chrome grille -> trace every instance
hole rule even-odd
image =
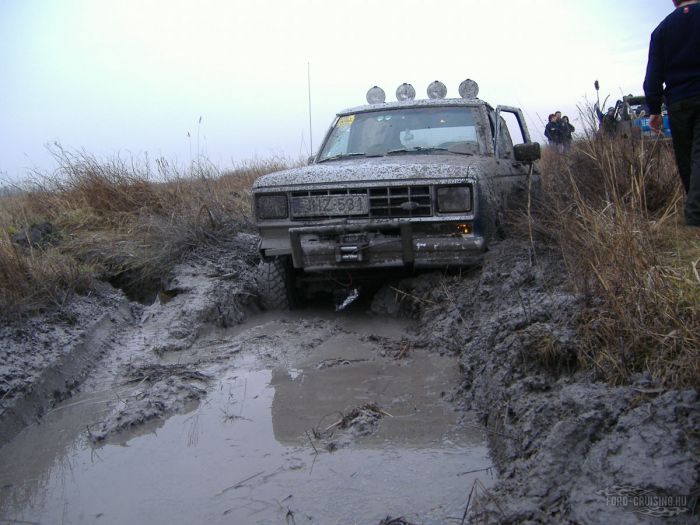
[[[370,196],[370,217],[424,217],[432,215],[431,191],[429,186],[404,186],[402,187],[392,187],[370,188],[369,192]]]

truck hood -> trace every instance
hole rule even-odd
[[[333,161],[290,169],[265,175],[255,181],[253,189],[285,187],[304,185],[348,184],[356,185],[359,183],[384,181],[458,179],[476,179],[485,169],[487,164],[492,164],[494,159],[482,156],[442,155],[429,154],[431,155],[412,155],[370,158],[355,158],[339,161]]]

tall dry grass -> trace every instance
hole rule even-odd
[[[157,283],[188,251],[206,244],[222,244],[238,232],[250,230],[249,191],[253,181],[260,175],[288,167],[290,162],[278,159],[242,163],[228,170],[221,170],[201,159],[187,170],[182,170],[160,159],[155,162],[155,168],[146,160],[115,158],[103,160],[81,152],[72,152],[59,148],[53,151],[58,168],[51,174],[33,174],[20,194],[0,198],[0,224],[4,232],[0,242],[0,317],[56,303],[55,297],[83,290],[91,277],[112,281],[128,289],[136,290]],[[8,235],[48,221],[58,230],[51,244],[22,247],[11,242]]]
[[[628,382],[635,373],[648,372],[656,384],[671,387],[700,386],[700,230],[684,227],[682,217],[683,193],[677,173],[671,144],[658,140],[638,140],[624,137],[608,138],[589,133],[577,141],[569,152],[562,154],[547,149],[542,160],[543,197],[535,216],[536,228],[559,246],[567,265],[572,285],[588,299],[580,328],[579,362],[598,371],[603,378],[614,383]]]
[[[74,293],[82,293],[90,289],[93,284],[92,272],[89,267],[54,248],[38,251],[34,250],[24,253],[11,241],[7,233],[3,231],[0,235],[0,319],[17,316],[27,311],[35,311],[52,306],[63,306]]]

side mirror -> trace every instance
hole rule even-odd
[[[315,157],[316,156],[312,155],[307,158],[307,165],[310,165],[314,163]]]
[[[540,144],[536,142],[519,144],[514,146],[514,156],[516,161],[525,162],[531,163],[541,158],[541,151]]]

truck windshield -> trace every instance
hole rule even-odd
[[[478,152],[478,140],[476,131],[474,107],[455,106],[457,107],[424,107],[402,108],[346,115],[338,118],[319,156],[319,161],[338,159],[351,156],[381,156],[391,152],[412,151],[459,151],[454,147],[462,145],[471,146],[471,151]]]

